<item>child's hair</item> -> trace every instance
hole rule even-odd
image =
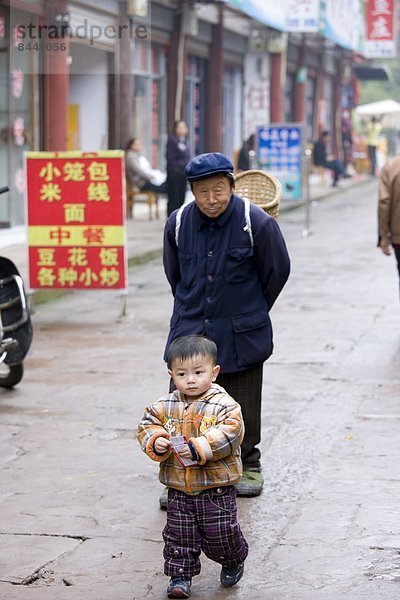
[[[217,358],[217,346],[212,340],[204,336],[198,335],[191,335],[177,338],[172,342],[167,351],[167,365],[169,369],[175,360],[183,361],[196,356],[206,356],[212,359],[213,364],[216,364]]]

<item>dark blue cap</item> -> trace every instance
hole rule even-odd
[[[195,156],[186,166],[185,169],[185,174],[189,182],[207,178],[221,173],[232,174],[234,169],[232,163],[227,157],[220,153],[206,153]]]

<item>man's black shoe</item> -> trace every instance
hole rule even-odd
[[[191,579],[186,579],[182,577],[175,578],[171,578],[167,591],[168,598],[179,598],[184,599],[189,598],[190,594],[191,584]]]
[[[220,579],[222,585],[226,587],[231,587],[237,584],[242,577],[244,572],[244,563],[241,563],[235,567],[227,567],[223,566],[221,570]]]

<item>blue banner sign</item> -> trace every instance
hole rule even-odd
[[[282,194],[284,199],[293,200],[300,200],[303,195],[303,176],[304,132],[302,123],[287,123],[285,124],[276,124],[259,127],[257,129],[257,156],[258,168],[266,171],[277,177],[280,181],[282,186]]]

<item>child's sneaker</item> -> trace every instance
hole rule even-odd
[[[187,598],[190,596],[191,578],[187,579],[180,577],[171,578],[167,591],[168,598]]]
[[[223,566],[221,570],[220,579],[222,585],[226,587],[231,587],[237,584],[242,577],[244,572],[244,563],[241,563],[235,567],[229,567]]]

